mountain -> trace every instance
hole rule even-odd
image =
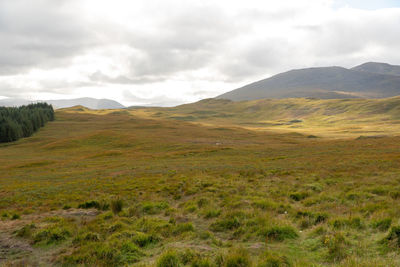
[[[126,107],[116,101],[107,99],[83,98],[71,99],[57,100],[53,100],[33,101],[21,99],[12,99],[4,99],[0,100],[0,106],[19,106],[37,102],[46,102],[52,105],[56,108],[66,108],[76,106],[83,106],[92,109],[118,109]]]
[[[400,76],[400,66],[395,65],[391,65],[386,63],[369,62],[352,68],[352,70],[368,72],[373,73],[384,74],[391,75]]]
[[[82,106],[92,109],[117,109],[124,108],[126,107],[116,101],[108,99],[83,98],[76,98],[78,99],[62,100],[49,100],[44,102],[51,104],[57,108],[65,108],[79,105]]]
[[[326,67],[312,68],[293,70],[273,76],[273,77],[256,82],[218,96],[217,99],[227,99],[236,101],[251,100],[267,98],[290,98],[307,97],[325,99],[360,98],[382,98],[400,95],[400,76],[391,75],[361,70],[358,69],[381,69],[377,67],[365,67],[368,66],[375,66],[367,63],[351,69],[339,67]],[[391,73],[399,66],[393,66]]]

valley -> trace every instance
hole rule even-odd
[[[238,266],[229,263],[245,262],[246,266],[372,266],[396,266],[400,265],[398,228],[400,216],[399,207],[400,144],[395,121],[398,117],[397,98],[377,100],[314,100],[310,99],[266,100],[251,102],[232,102],[224,100],[207,100],[174,108],[151,108],[108,110],[92,110],[82,107],[57,110],[55,119],[31,137],[0,145],[0,173],[2,182],[0,190],[0,230],[1,234],[0,261],[3,266],[69,266],[73,265],[104,266],[167,266],[165,262],[174,261],[183,266]],[[273,125],[280,122],[289,124]]]

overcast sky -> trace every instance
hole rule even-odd
[[[173,105],[215,96],[246,84],[290,69],[317,66],[336,65],[350,67],[369,61],[374,61],[400,64],[400,1],[388,0],[229,0],[65,0],[0,0],[0,96],[36,100],[82,97],[110,98],[127,105],[154,104]]]

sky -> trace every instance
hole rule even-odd
[[[400,64],[400,1],[396,0],[233,0],[134,0],[0,0],[0,98],[22,98],[31,100],[64,99],[80,97],[89,97],[114,99],[125,105],[154,105],[171,106],[212,97],[275,74],[292,69],[322,66],[336,66],[351,67],[369,61]]]

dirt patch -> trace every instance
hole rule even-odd
[[[30,243],[26,240],[15,236],[14,232],[24,226],[31,223],[36,223],[48,217],[59,216],[67,218],[74,218],[78,220],[84,220],[89,221],[95,218],[99,213],[99,211],[94,209],[71,209],[67,210],[60,210],[37,214],[23,215],[21,219],[17,220],[0,221],[0,266],[40,266],[31,259],[35,258],[39,259],[42,254],[41,249],[39,248],[32,247]]]
[[[67,210],[59,210],[53,211],[37,214],[31,214],[22,216],[21,219],[15,220],[0,221],[0,233],[10,233],[27,224],[34,223],[48,217],[59,216],[67,218],[72,218],[89,220],[92,219],[100,213],[97,209],[69,209]]]
[[[0,234],[0,264],[2,264],[9,260],[15,260],[22,259],[28,257],[32,253],[34,249],[30,246],[30,244],[25,241],[14,238],[12,236],[5,234]]]

